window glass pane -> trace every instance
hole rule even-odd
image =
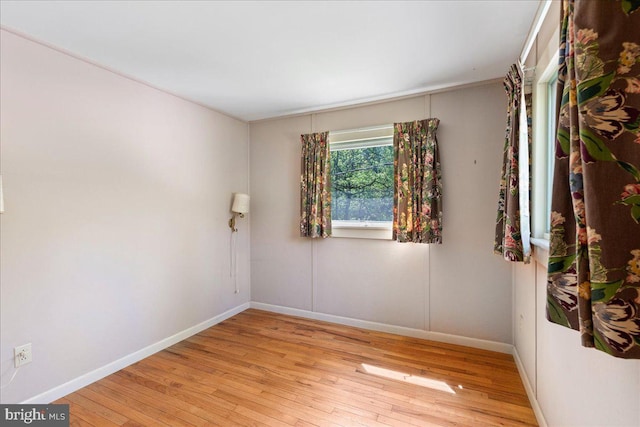
[[[393,145],[381,145],[371,147],[355,148],[351,145],[348,149],[331,149],[332,219],[338,221],[379,221],[390,222],[393,218]],[[386,143],[391,144],[391,139]]]

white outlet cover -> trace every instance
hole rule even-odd
[[[14,348],[14,359],[15,367],[17,368],[25,364],[32,362],[32,345],[33,344],[30,343],[20,346]]]

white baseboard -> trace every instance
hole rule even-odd
[[[21,402],[23,404],[47,404],[65,396],[126,367],[204,330],[233,316],[249,308],[250,303],[245,303],[201,323],[191,327],[151,345],[83,375],[45,392]]]
[[[529,399],[530,403],[540,427],[548,427],[541,408],[538,401],[535,393],[529,381],[523,364],[521,360],[517,351],[516,347],[514,345],[512,354],[514,358],[517,367],[525,389]]]
[[[465,346],[504,353],[512,354],[513,350],[513,346],[509,344],[486,340],[459,336],[442,333],[380,323],[350,318],[305,310],[256,302],[251,302],[250,305],[253,308],[283,314],[324,321],[383,332],[440,342]]]

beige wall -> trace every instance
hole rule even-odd
[[[254,196],[251,223],[252,301],[321,313],[467,337],[511,343],[511,267],[492,253],[498,186],[501,165],[506,98],[500,82],[376,104],[287,118],[250,123],[251,186]],[[441,121],[438,135],[441,152],[444,188],[444,243],[440,245],[400,244],[392,241],[337,238],[314,240],[300,238],[298,230],[299,212],[300,134],[315,131],[348,129],[420,119],[437,116]]]
[[[1,337],[2,385],[7,384],[13,371],[13,347],[32,342],[33,362],[21,368],[12,384],[1,391],[2,403],[20,402],[53,389],[249,301],[248,221],[241,219],[238,254],[240,293],[236,295],[229,271],[229,218],[232,191],[248,191],[248,125],[4,31],[1,35],[1,111],[0,132],[5,211],[0,217],[1,235]]]

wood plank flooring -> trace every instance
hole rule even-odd
[[[171,347],[67,396],[54,403],[69,403],[72,426],[392,426],[537,426],[536,421],[511,355],[376,332],[250,309]]]

